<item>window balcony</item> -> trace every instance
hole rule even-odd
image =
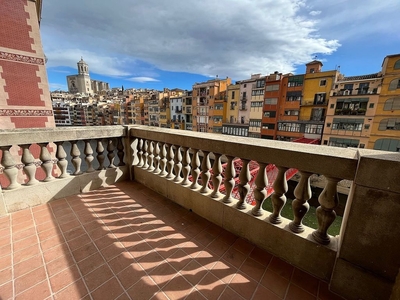
[[[212,134],[142,126],[116,126],[14,130],[2,130],[0,142],[1,165],[0,216],[2,273],[1,298],[31,298],[36,295],[43,299],[50,297],[115,299],[121,296],[148,299],[159,293],[173,299],[183,299],[189,294],[208,299],[222,296],[267,299],[267,295],[288,299],[335,298],[334,292],[347,299],[389,299],[399,270],[400,230],[398,224],[400,187],[397,178],[400,159],[391,153],[361,149],[347,149],[264,140],[256,140]],[[336,215],[338,182],[343,179],[352,182],[340,233],[334,236],[328,234]],[[286,206],[286,176],[298,171],[299,177],[292,209],[294,217],[284,218],[280,210]],[[307,202],[311,197],[309,177],[313,174],[324,174],[318,209],[309,211]],[[316,230],[302,224],[305,213],[318,224]],[[249,166],[256,166],[263,171],[249,174]],[[247,203],[249,195],[254,199],[253,205]],[[271,213],[265,208],[273,202]]]
[[[366,113],[366,109],[362,108],[356,109],[345,108],[341,109],[335,109],[335,115],[365,115]]]

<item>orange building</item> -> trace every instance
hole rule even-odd
[[[368,148],[387,151],[400,152],[400,54],[393,55],[389,55],[385,57],[382,66],[382,77],[383,75],[381,90],[372,127],[370,141],[369,139]]]
[[[266,77],[264,96],[262,117],[261,128],[261,138],[266,139],[276,139],[277,127],[279,100],[281,98],[282,88],[282,81],[283,77],[281,73],[276,72]]]

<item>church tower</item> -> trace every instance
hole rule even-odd
[[[93,94],[90,77],[89,74],[89,68],[87,63],[81,57],[81,59],[77,64],[78,69],[78,73],[77,75],[73,75],[67,76],[68,89],[70,93],[79,93],[88,95],[89,94]]]

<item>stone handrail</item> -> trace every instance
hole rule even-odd
[[[132,126],[129,130],[130,136],[139,139],[137,149],[137,165],[162,176],[167,170],[166,178],[174,178],[174,182],[188,183],[189,172],[193,178],[189,188],[195,190],[199,188],[201,193],[205,194],[209,192],[208,186],[211,179],[214,188],[212,192],[217,195],[224,176],[225,194],[222,201],[228,204],[236,200],[232,196],[232,191],[235,185],[235,176],[239,177],[240,182],[238,186],[240,197],[237,205],[237,209],[244,209],[246,197],[249,191],[249,161],[256,161],[261,170],[265,170],[268,164],[273,164],[278,168],[277,176],[273,184],[274,192],[272,196],[273,211],[269,218],[270,223],[281,224],[281,211],[286,202],[287,184],[285,174],[290,167],[299,170],[301,178],[295,190],[295,199],[292,205],[295,216],[289,227],[294,233],[300,233],[304,231],[302,221],[309,208],[307,201],[311,198],[311,190],[309,177],[313,174],[323,174],[326,178],[326,184],[318,200],[320,205],[316,212],[319,226],[317,230],[313,232],[313,237],[319,244],[330,244],[330,238],[327,233],[328,228],[332,224],[336,217],[335,209],[338,204],[337,189],[337,183],[343,179],[353,180],[356,173],[358,160],[357,153],[351,149],[345,149],[323,146],[309,145],[257,139],[226,136],[204,133],[200,134],[192,132],[136,126]],[[264,212],[261,206],[266,198],[266,188],[269,183],[265,172],[259,172],[255,180],[254,196],[256,203],[252,210],[253,216],[262,216]],[[240,174],[236,174],[233,162],[234,158],[241,158],[242,164]],[[217,157],[214,161],[213,173],[210,177],[210,153]],[[226,169],[223,175],[221,169],[221,156],[225,156],[227,161]],[[203,157],[201,165],[198,157],[201,150]],[[191,163],[188,154],[190,148],[192,152]],[[184,169],[184,178],[181,177],[182,164]],[[202,184],[200,188],[198,180]]]
[[[86,164],[84,172],[89,173],[95,171],[93,167],[93,162],[96,158],[99,165],[98,170],[115,167],[114,161],[116,156],[114,152],[116,150],[120,166],[124,165],[124,148],[122,137],[126,136],[126,129],[122,126],[105,126],[101,127],[77,127],[55,128],[27,129],[1,130],[0,133],[1,138],[0,142],[1,158],[0,167],[10,183],[2,187],[11,190],[20,187],[21,184],[29,186],[34,185],[38,183],[37,169],[39,165],[45,174],[39,178],[45,182],[52,181],[55,177],[62,178],[69,176],[67,172],[68,161],[67,160],[67,154],[63,146],[64,142],[70,142],[71,146],[71,163],[74,168],[73,175],[77,175],[82,174],[81,168],[82,164],[81,153],[82,150]],[[55,155],[52,156],[50,148],[47,146],[52,142],[56,144]],[[84,141],[84,149],[79,149],[77,143],[82,140]],[[19,170],[22,168],[27,178],[21,178]],[[96,149],[92,149],[91,141],[96,141]],[[105,167],[105,158],[107,154],[109,164]],[[35,144],[40,147],[33,150],[31,146]],[[58,169],[54,171],[56,162]],[[96,157],[93,155],[94,151],[97,153]],[[106,141],[105,145],[102,141]],[[106,155],[103,153],[107,151]]]

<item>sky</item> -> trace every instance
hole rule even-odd
[[[398,29],[398,13],[400,9],[400,0],[379,1],[375,0],[338,0],[332,1],[310,0],[140,0],[48,0],[43,2],[41,29],[42,41],[46,57],[50,90],[67,90],[66,76],[77,74],[77,63],[82,57],[88,63],[91,79],[109,82],[111,87],[163,89],[168,88],[178,88],[190,90],[195,82],[203,82],[217,77],[222,78],[230,77],[234,81],[250,78],[252,73],[266,75],[275,72],[301,74],[305,72],[305,64],[316,58],[323,62],[323,71],[340,68],[340,72],[348,76],[368,74],[380,71],[383,59],[387,55],[400,53],[400,33]]]

